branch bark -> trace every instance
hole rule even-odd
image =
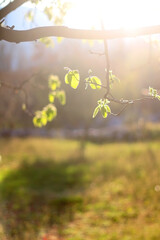
[[[29,1],[27,0],[13,0],[15,1],[11,2],[5,7],[0,10],[0,20],[5,17],[7,16],[5,15],[7,15],[11,12],[13,11],[20,6],[25,2]]]
[[[73,39],[93,39],[91,40],[105,39],[109,40],[110,39],[127,38],[141,36],[155,34],[160,34],[160,25],[155,26],[143,27],[130,30],[124,30],[120,29],[116,30],[89,30],[73,29],[63,26],[53,26],[39,27],[27,30],[14,30],[2,27],[0,27],[0,40],[5,40],[9,42],[13,42],[15,43],[33,41],[45,37],[61,37]]]

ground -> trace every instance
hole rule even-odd
[[[0,167],[0,239],[5,240],[52,240],[143,240],[160,240],[160,222],[159,215],[160,207],[159,203],[160,195],[160,141],[151,142],[94,144],[89,142],[83,143],[79,141],[55,139],[44,139],[32,138],[20,139],[0,139],[0,153],[2,157]]]

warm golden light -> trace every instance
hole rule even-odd
[[[160,24],[160,19],[159,15],[160,9],[160,1],[158,0],[100,0],[72,0],[74,6],[68,13],[66,20],[66,24],[71,27],[80,28],[89,28],[93,27],[96,28],[100,28],[100,20],[102,19],[104,23],[106,29],[125,28],[130,28],[153,25],[157,25]]]

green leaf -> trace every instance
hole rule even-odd
[[[158,99],[159,101],[160,99],[160,95],[158,95],[158,91],[156,89],[149,87],[149,95],[151,95],[153,97]]]
[[[109,80],[111,85],[116,82],[119,83],[120,81],[120,79],[116,76],[113,74],[112,73],[111,69],[109,72]]]
[[[33,118],[33,123],[35,127],[42,127],[43,125],[41,121],[41,118],[36,116]]]
[[[24,102],[22,105],[22,110],[24,110],[25,112],[26,108],[26,104]]]
[[[52,104],[48,104],[43,110],[43,112],[46,116],[47,117],[47,121],[49,121],[49,122],[53,120],[57,115],[57,111],[56,107]]]
[[[101,107],[97,106],[94,111],[93,114],[93,118],[95,118],[98,113],[100,109],[100,108]]]
[[[160,95],[157,95],[157,98],[160,102]]]
[[[155,98],[157,95],[157,90],[155,89],[153,89],[153,94]]]
[[[80,79],[80,76],[78,70],[70,70],[65,76],[65,83],[70,85],[73,89],[76,89],[78,87]]]
[[[107,110],[105,106],[103,106],[102,108],[101,106],[101,111],[103,118],[107,118],[108,114],[107,115]]]
[[[60,43],[63,41],[63,37],[57,37],[57,42]]]
[[[107,104],[106,107],[107,112],[111,113],[111,110],[109,106]]]
[[[109,103],[111,102],[107,99],[103,99],[105,100],[101,99],[97,101],[98,105],[95,109],[93,114],[93,118],[97,115],[100,110],[103,117],[104,118],[106,118],[108,115],[108,113],[111,113],[111,110],[109,106],[108,107],[108,103]]]
[[[55,98],[55,95],[53,93],[49,93],[48,98],[50,103],[53,103]]]
[[[89,77],[85,79],[87,83],[88,81],[90,83],[90,87],[93,89],[101,89],[101,81],[98,77],[94,76],[90,76],[92,77]]]
[[[50,37],[43,37],[45,38],[40,38],[39,41],[40,42],[46,45],[46,47],[50,47],[53,48],[54,46],[54,42],[52,38]]]
[[[88,40],[86,39],[82,39],[83,44],[84,43],[88,43],[90,47],[93,47],[94,43],[94,41],[89,39]]]
[[[33,21],[34,17],[34,15],[33,10],[29,10],[26,14],[25,16],[26,20],[27,20],[31,22]]]
[[[52,20],[53,16],[53,7],[52,6],[50,7],[45,7],[44,12],[47,16],[49,20]]]
[[[154,96],[154,89],[150,87],[149,88],[149,95]]]
[[[39,111],[35,113],[35,117],[33,118],[33,122],[34,126],[39,127],[45,126],[47,123],[47,118],[46,114],[40,111]]]
[[[50,75],[48,81],[49,87],[51,90],[55,90],[60,87],[61,83],[58,76],[56,75]]]
[[[47,116],[44,114],[42,114],[41,121],[41,122],[44,127],[47,123]]]
[[[114,82],[120,83],[118,82],[120,82],[119,78],[112,74],[111,78],[113,81]]]
[[[58,91],[57,93],[57,97],[62,105],[65,105],[66,103],[66,96],[64,91]]]

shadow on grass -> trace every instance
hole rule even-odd
[[[71,221],[74,217],[74,211],[81,211],[83,203],[82,193],[84,194],[85,189],[90,182],[92,177],[88,175],[89,162],[85,161],[81,162],[74,159],[70,159],[66,161],[56,162],[50,159],[36,159],[34,163],[30,164],[25,161],[20,165],[18,169],[14,169],[7,173],[0,185],[0,196],[2,205],[1,209],[3,216],[3,226],[7,235],[7,240],[14,239],[31,239],[31,236],[38,236],[39,229],[47,228],[55,224],[59,227],[59,231],[61,231],[66,221]],[[28,232],[30,233],[30,238],[28,238],[24,235]]]
[[[66,223],[72,221],[76,212],[84,210],[86,201],[85,193],[86,193],[92,184],[90,183],[100,184],[117,178],[126,174],[124,167],[117,165],[116,161],[111,161],[111,159],[104,159],[102,162],[101,159],[93,160],[85,158],[82,149],[80,149],[80,153],[77,158],[65,159],[58,162],[53,159],[47,159],[41,158],[35,159],[33,163],[28,163],[28,159],[24,160],[18,168],[12,169],[8,172],[0,183],[0,216],[3,227],[7,236],[7,240],[41,240],[40,233],[41,231],[49,229],[56,226],[59,235],[62,235]]]

